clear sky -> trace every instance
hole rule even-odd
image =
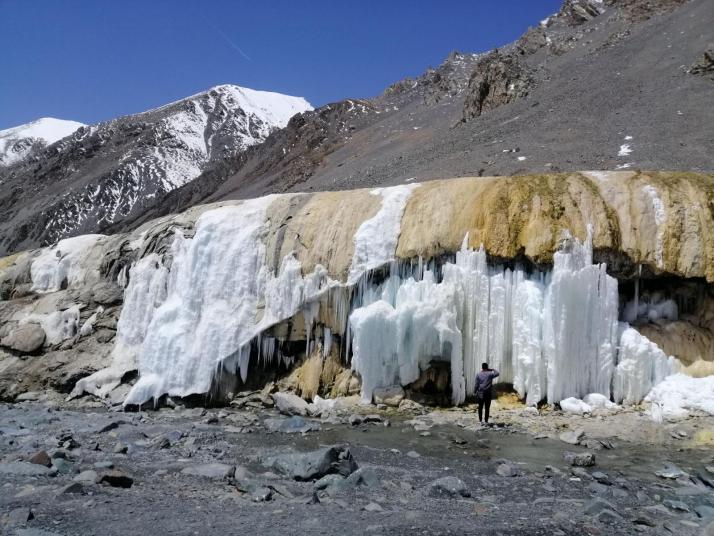
[[[162,105],[219,84],[228,83],[302,96],[316,106],[349,97],[371,97],[402,77],[420,75],[428,66],[437,66],[452,50],[479,52],[507,44],[559,8],[562,0],[470,0],[456,1],[384,0],[378,1],[308,0],[0,0],[0,130],[46,116],[92,123]]]

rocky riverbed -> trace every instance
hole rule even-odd
[[[481,426],[472,407],[443,410],[403,402],[400,408],[361,406],[350,397],[313,415],[284,403],[274,408],[272,397],[258,394],[235,401],[233,407],[208,409],[181,405],[131,413],[112,410],[88,399],[67,402],[51,392],[25,395],[28,400],[0,406],[0,523],[4,534],[43,536],[85,534],[493,534],[714,534],[714,418],[699,416],[675,423],[656,424],[639,408],[576,417],[548,408],[528,409],[504,395],[494,405],[493,424]]]

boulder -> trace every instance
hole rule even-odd
[[[613,504],[606,500],[599,497],[598,496],[584,505],[584,513],[593,516],[599,515],[602,511],[610,511],[617,512],[616,508]]]
[[[356,426],[363,423],[363,416],[356,414],[352,414],[348,419],[349,424],[353,426]]]
[[[94,483],[98,480],[98,475],[96,471],[92,470],[83,471],[73,478],[73,482],[86,483]]]
[[[343,481],[346,486],[354,487],[362,485],[371,488],[377,488],[381,486],[380,480],[374,470],[370,468],[359,468],[351,474]]]
[[[114,330],[106,329],[100,329],[95,332],[95,337],[98,342],[103,344],[109,342],[114,339],[116,333]]]
[[[256,488],[251,494],[251,500],[254,502],[263,502],[270,501],[273,496],[273,490],[267,487],[262,486]]]
[[[41,399],[45,395],[41,392],[37,391],[28,391],[20,394],[15,397],[15,402],[32,401],[36,401]]]
[[[304,400],[298,396],[291,393],[278,392],[273,394],[272,397],[279,411],[284,414],[290,416],[296,415],[305,416],[309,413],[309,404]]]
[[[26,476],[51,476],[56,473],[50,468],[38,464],[26,462],[9,462],[7,463],[0,463],[0,474],[6,474]]]
[[[507,477],[511,477],[518,476],[520,472],[516,466],[509,462],[499,463],[496,469],[496,473],[500,476]]]
[[[75,481],[62,487],[58,493],[58,495],[69,494],[83,494],[85,491],[83,483]]]
[[[102,484],[108,485],[112,487],[125,488],[130,488],[133,484],[133,478],[117,470],[113,470],[102,474],[98,479],[98,482]]]
[[[427,488],[430,495],[435,496],[440,496],[455,497],[459,496],[464,497],[470,497],[471,495],[465,483],[457,477],[451,476],[447,476],[438,479],[428,484]]]
[[[358,467],[347,447],[341,446],[331,446],[325,448],[303,453],[294,453],[284,454],[268,458],[264,462],[265,466],[274,469],[279,473],[294,479],[302,481],[318,479],[328,474],[338,474],[347,476],[356,471]]]
[[[687,513],[691,511],[690,507],[685,503],[681,501],[669,499],[666,499],[662,501],[664,505],[673,510],[683,512],[687,512]]]
[[[52,469],[58,473],[63,474],[71,474],[75,472],[75,468],[71,461],[65,458],[54,458],[53,461]]]
[[[584,436],[584,429],[575,429],[577,430],[568,431],[564,432],[559,435],[560,440],[569,444],[576,445],[579,443]]]
[[[655,472],[655,475],[661,478],[670,479],[675,479],[689,475],[674,464],[670,463],[665,463],[664,468]]]
[[[319,431],[321,428],[319,424],[308,421],[298,416],[294,416],[287,418],[270,418],[265,420],[264,424],[267,430],[271,432],[290,433],[306,433],[312,431]]]
[[[566,462],[572,466],[581,467],[590,467],[595,465],[595,454],[591,452],[587,452],[577,453],[566,451],[563,455]]]
[[[413,400],[404,398],[399,404],[398,409],[401,412],[407,412],[424,413],[425,411],[424,406]]]
[[[315,482],[313,486],[316,491],[324,490],[329,488],[338,487],[346,479],[342,475],[336,474],[329,474],[324,476]]]
[[[43,451],[39,451],[29,458],[28,462],[35,464],[41,465],[47,467],[52,467],[52,461],[46,451],[42,450]]]
[[[591,476],[595,480],[601,484],[606,485],[611,485],[612,483],[608,475],[602,472],[598,471],[594,471]]]
[[[210,464],[205,464],[187,467],[182,470],[182,474],[205,477],[206,478],[225,480],[231,478],[235,475],[235,466],[218,463],[208,463]]]
[[[14,527],[20,525],[24,525],[35,517],[34,514],[30,508],[25,506],[26,507],[21,507],[15,508],[9,511],[6,519],[7,527]]]
[[[405,394],[404,389],[400,386],[390,386],[392,387],[378,388],[373,391],[373,399],[375,404],[384,404],[391,407],[398,407],[404,398]]]
[[[46,335],[44,329],[39,324],[33,323],[26,323],[19,325],[0,341],[0,346],[4,346],[22,354],[30,354],[40,349],[45,341]]]
[[[95,303],[103,305],[111,305],[122,302],[123,298],[123,289],[115,283],[110,281],[104,281],[98,283],[91,288],[91,297]]]

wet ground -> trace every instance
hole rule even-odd
[[[471,410],[401,412],[353,406],[338,414],[287,421],[272,408],[215,409],[181,408],[135,413],[112,412],[100,407],[69,406],[55,399],[0,406],[0,522],[5,534],[36,535],[113,534],[544,534],[709,534],[714,512],[714,418],[698,417],[674,424],[657,425],[636,410],[592,417],[570,416],[545,409],[538,414],[503,403],[495,412],[495,425],[482,428]],[[328,445],[346,445],[365,478],[354,483],[335,476],[336,484],[317,490],[314,481],[298,481],[268,465],[270,456],[312,451]],[[578,467],[565,460],[565,452],[594,454],[595,466]],[[320,430],[293,433],[269,431],[276,427]],[[559,439],[564,431],[579,440],[578,446]],[[52,467],[27,462],[41,450],[49,456],[34,459]],[[432,483],[450,476],[447,489]],[[374,414],[368,421],[355,424],[368,413]]]

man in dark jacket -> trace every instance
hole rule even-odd
[[[492,383],[493,379],[499,376],[499,371],[492,369],[490,369],[487,363],[482,363],[482,370],[476,375],[475,392],[476,398],[478,405],[478,409],[479,421],[482,421],[484,406],[485,408],[485,422],[488,423],[492,396]]]

